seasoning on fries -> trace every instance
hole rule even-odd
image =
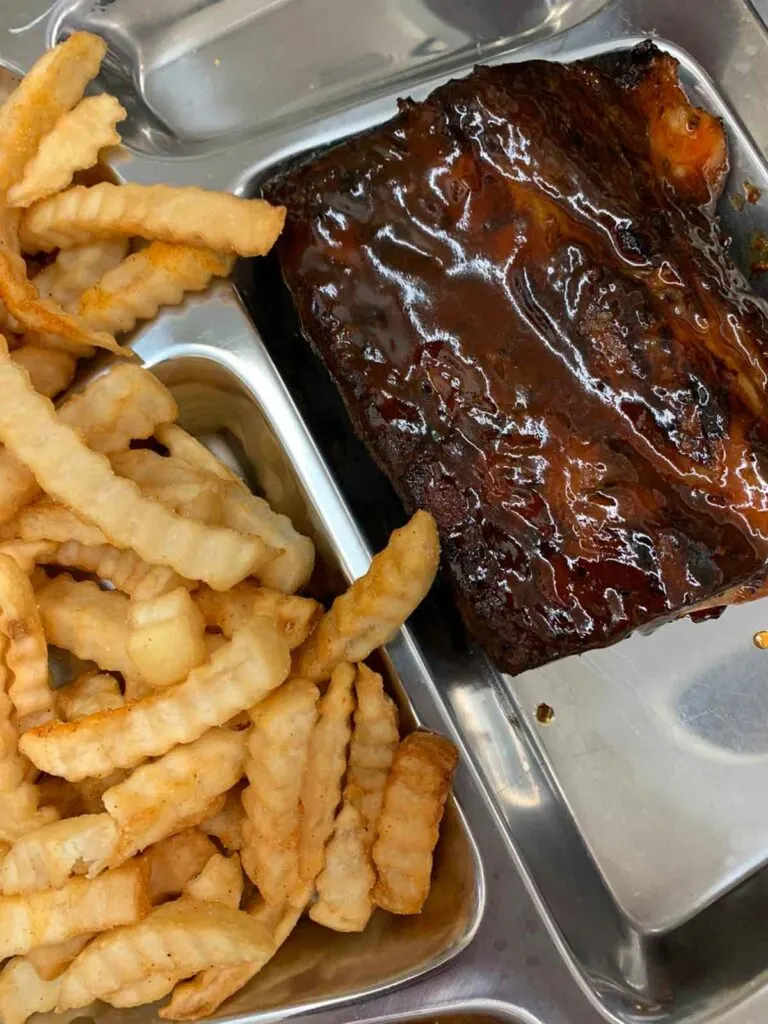
[[[83,1008],[98,998],[123,1008],[171,997],[157,1014],[165,1020],[197,1020],[213,1012],[261,971],[288,939],[305,910],[319,924],[340,931],[362,931],[377,904],[398,913],[419,913],[429,892],[433,851],[457,755],[449,741],[423,732],[401,739],[397,712],[380,676],[361,662],[398,629],[427,592],[437,571],[439,548],[432,516],[418,512],[329,610],[301,592],[314,572],[315,545],[177,423],[177,402],[162,383],[135,362],[118,360],[69,394],[79,364],[99,347],[130,355],[115,337],[231,271],[235,256],[267,253],[282,229],[285,211],[268,203],[190,188],[112,184],[72,185],[74,175],[95,165],[100,149],[117,143],[124,108],[108,94],[82,98],[107,48],[95,35],[77,33],[42,57],[0,110],[0,325],[0,506],[0,960],[0,1024],[22,1024],[32,1013]],[[72,680],[53,690],[48,665],[49,648],[69,652]],[[44,268],[18,254],[22,249],[54,253]]]

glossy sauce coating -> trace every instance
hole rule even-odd
[[[267,196],[288,205],[288,222],[278,252],[305,331],[333,374],[355,426],[409,508],[426,507],[437,517],[447,567],[466,623],[502,668],[516,673],[557,657],[612,643],[636,628],[664,620],[743,583],[762,579],[768,550],[767,315],[724,255],[710,208],[725,179],[728,155],[719,121],[690,105],[677,85],[675,61],[644,44],[610,74],[593,65],[532,62],[488,68],[438,89],[423,105],[405,101],[397,118],[271,183]]]

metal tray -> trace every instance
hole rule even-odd
[[[768,625],[767,602],[729,611],[716,623],[679,622],[601,652],[557,663],[513,680],[501,677],[462,636],[449,603],[439,591],[388,650],[397,686],[418,721],[451,731],[463,751],[457,802],[443,841],[435,898],[421,921],[383,925],[370,939],[330,941],[309,925],[224,1013],[231,1019],[267,1020],[299,1013],[324,1021],[507,1021],[573,1024],[601,1020],[762,1024],[768,1017],[768,785],[768,706],[759,680],[768,658],[751,645],[753,631]],[[296,15],[302,1],[171,0],[157,9],[138,0],[78,0],[50,8],[45,0],[5,0],[0,11],[0,61],[24,70],[51,39],[78,26],[100,31],[110,42],[111,62],[104,81],[130,107],[129,154],[115,169],[129,180],[192,183],[249,192],[283,160],[374,124],[393,114],[398,92],[421,97],[446,76],[468,70],[471,37],[486,61],[538,56],[565,60],[624,48],[651,33],[677,56],[695,99],[726,119],[734,168],[720,214],[743,263],[755,231],[768,229],[767,203],[733,204],[746,179],[766,190],[768,43],[762,23],[744,0],[613,0],[539,0],[529,5],[402,0],[385,5],[388,36],[378,30],[379,4],[364,12],[327,1],[331,30],[296,55],[265,32],[267,15]],[[363,571],[370,555],[358,522],[375,544],[402,513],[355,441],[333,390],[299,337],[270,262],[239,267],[239,283],[250,318],[227,285],[161,318],[138,339],[138,349],[179,394],[184,422],[234,462],[274,501],[314,528],[330,566],[349,578]],[[349,43],[343,81],[322,76],[324,58],[334,62],[335,32]],[[498,28],[501,7],[527,7],[526,16],[507,34]],[[263,89],[293,55],[276,99],[265,105]],[[486,38],[459,24],[469,9],[490,26]],[[391,57],[387,70],[359,69],[368,51]],[[103,1011],[98,1018],[148,1020],[147,1010]],[[554,722],[543,728],[534,715],[543,700],[555,708]],[[312,3],[306,4],[302,39],[312,39]],[[392,25],[413,47],[394,45]]]

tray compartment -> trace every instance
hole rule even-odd
[[[697,625],[685,620],[588,655],[561,661],[513,679],[501,676],[469,642],[457,640],[462,630],[444,593],[416,617],[416,633],[489,788],[501,805],[510,839],[516,845],[531,879],[605,1010],[623,1004],[620,1014],[680,1019],[760,977],[768,958],[753,917],[768,879],[768,811],[764,786],[768,741],[759,724],[767,707],[759,682],[766,657],[752,644],[752,636],[768,619],[765,602],[728,610],[723,619]],[[257,327],[362,526],[377,544],[401,513],[395,495],[352,434],[344,408],[326,372],[303,338],[274,258],[240,266],[238,284]],[[734,204],[732,198],[746,180],[768,189],[768,171],[746,132],[701,67],[681,49],[661,41],[680,60],[682,81],[694,99],[724,118],[729,133],[732,172],[718,212],[735,258],[747,275],[752,234],[768,222],[764,205]],[[262,182],[349,132],[341,118],[283,152],[277,162],[261,162],[247,179],[246,190],[257,193]],[[618,53],[640,41],[639,37],[583,49],[563,46],[559,60]],[[729,934],[749,934],[750,953],[740,946],[728,956],[721,940],[725,923]],[[354,118],[355,131],[371,127],[395,110],[394,97],[388,110]],[[543,728],[534,715],[541,701],[555,707],[555,722]],[[513,781],[518,787],[515,798],[505,801]],[[472,690],[454,680],[474,680]]]

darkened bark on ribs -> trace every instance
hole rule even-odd
[[[690,106],[678,85],[675,61],[646,43],[610,71],[590,62],[566,65],[536,61],[483,69],[439,89],[424,103],[403,102],[398,117],[270,183],[266,192],[290,211],[278,254],[307,336],[320,353],[342,394],[355,427],[410,509],[424,506],[435,514],[457,600],[468,626],[502,667],[515,673],[561,656],[604,645],[764,575],[768,543],[768,475],[766,403],[768,316],[724,255],[711,209],[728,170],[724,134],[717,119]]]

